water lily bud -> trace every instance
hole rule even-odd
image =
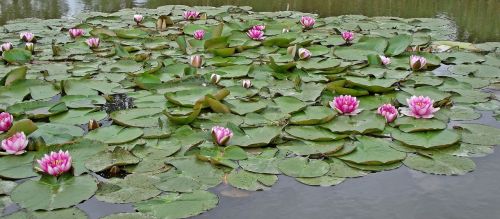
[[[233,132],[229,129],[224,127],[218,126],[214,126],[211,131],[212,136],[214,140],[214,142],[220,146],[225,146],[233,136]]]
[[[218,84],[220,82],[221,78],[221,76],[217,74],[212,74],[211,77],[211,82],[214,84]]]
[[[100,39],[98,38],[90,38],[86,40],[87,45],[92,49],[95,49],[99,47],[100,43]]]
[[[202,66],[202,57],[199,55],[194,55],[190,57],[190,64],[192,67],[199,68]]]
[[[46,173],[53,176],[58,176],[70,170],[72,166],[72,158],[69,153],[68,151],[63,152],[61,149],[59,152],[51,152],[50,154],[46,154],[39,160],[37,160],[37,162],[40,166],[41,170]]]
[[[26,43],[25,45],[25,49],[33,53],[34,51],[34,44],[32,43]]]
[[[91,119],[88,123],[88,129],[89,131],[94,130],[100,127],[99,123],[95,120]]]
[[[252,87],[252,83],[251,80],[245,79],[246,80],[242,80],[242,85],[243,87],[248,89],[248,88]]]
[[[186,20],[196,20],[200,18],[200,12],[196,11],[185,11],[183,14],[183,18]]]
[[[391,63],[391,59],[389,57],[383,56],[382,56],[383,55],[379,56],[382,64],[385,65],[389,65]]]
[[[309,29],[313,28],[313,27],[315,23],[315,19],[309,16],[303,16],[302,18],[301,16],[300,22],[302,25],[304,29]]]
[[[143,19],[144,19],[143,15],[141,15],[137,14],[133,16],[134,20],[137,24],[138,26],[141,22],[142,24]]]
[[[205,35],[205,31],[202,29],[194,31],[193,36],[195,39],[199,40],[203,40]]]
[[[85,33],[86,32],[82,29],[74,28],[71,29],[70,28],[68,32],[70,36],[70,37],[74,39],[84,35]]]
[[[9,130],[10,129],[12,125],[14,120],[12,115],[10,113],[6,112],[2,112],[1,114],[0,112],[0,134],[5,132]]]
[[[4,43],[0,45],[0,51],[3,52],[13,49],[13,47],[12,43],[8,42],[9,43]]]
[[[289,46],[287,49],[287,54],[291,56],[295,57],[296,47],[296,45],[292,46]]]
[[[34,41],[35,37],[36,36],[32,33],[28,32],[24,32],[20,34],[20,39],[26,42],[30,42]]]
[[[310,58],[312,54],[311,53],[310,51],[304,48],[300,48],[298,51],[299,55],[299,58],[302,59],[306,59]]]
[[[348,31],[344,32],[342,32],[342,38],[347,42],[345,43],[349,43],[353,40],[354,40],[355,35],[354,32]]]
[[[377,111],[378,114],[384,116],[385,118],[387,123],[391,123],[392,122],[397,118],[398,114],[397,108],[390,104],[384,104],[378,108]]]
[[[432,118],[434,117],[434,113],[438,111],[440,108],[434,108],[433,105],[434,101],[430,98],[426,96],[413,96],[409,99],[407,99],[408,108],[402,108],[402,113],[408,116],[413,117],[418,119],[422,118],[427,119]]]
[[[254,29],[250,29],[249,31],[248,29],[247,36],[253,40],[260,41],[265,39],[264,34],[264,32],[260,30]]]
[[[335,110],[341,114],[346,115],[355,115],[357,114],[362,110],[358,109],[360,101],[357,101],[357,98],[349,95],[340,95],[342,96],[335,97],[333,101],[331,103],[330,101],[330,106]]]
[[[287,33],[291,31],[287,28],[283,28],[282,31],[282,33]]]
[[[410,66],[412,70],[416,71],[421,70],[425,68],[427,64],[426,58],[420,56],[412,55],[410,58]]]
[[[25,149],[29,142],[24,132],[18,132],[16,133],[10,137],[3,140],[2,140],[1,144],[1,148],[6,151],[5,152],[5,153],[15,155],[20,155],[26,152],[26,150]]]

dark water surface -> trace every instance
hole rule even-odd
[[[163,5],[172,4],[207,6],[236,5],[253,7],[254,11],[275,11],[290,10],[317,13],[324,17],[348,14],[360,14],[368,16],[391,16],[407,18],[424,17],[438,17],[447,18],[455,22],[458,28],[458,40],[476,42],[500,41],[500,0],[245,0],[123,0],[0,0],[0,24],[15,19],[29,17],[50,18],[71,17],[83,11],[92,11],[113,12],[125,8],[140,7],[155,8]]]

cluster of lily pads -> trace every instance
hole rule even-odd
[[[346,16],[319,18],[314,15],[291,11],[254,13],[247,7],[207,7],[165,6],[157,9],[128,9],[113,13],[85,13],[70,22],[62,19],[49,20],[27,19],[12,21],[2,27],[1,44],[2,62],[0,72],[0,134],[2,152],[0,159],[0,210],[15,202],[22,210],[6,217],[57,217],[86,218],[86,214],[74,206],[91,198],[110,203],[132,203],[138,212],[112,215],[105,218],[183,218],[199,214],[217,206],[218,196],[207,190],[224,182],[241,189],[253,191],[270,189],[280,173],[289,176],[304,184],[315,186],[334,186],[350,178],[361,177],[373,172],[391,170],[403,166],[429,174],[460,175],[476,169],[470,157],[489,155],[500,139],[500,130],[494,127],[466,122],[456,122],[450,127],[449,121],[469,121],[481,117],[480,111],[493,111],[493,116],[500,114],[500,106],[495,94],[500,76],[499,42],[475,44],[452,41],[454,33],[449,21],[432,18],[407,19],[391,17]]]

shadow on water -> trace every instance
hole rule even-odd
[[[250,6],[256,11],[274,11],[291,10],[316,13],[322,16],[335,16],[347,14],[360,14],[368,16],[391,16],[407,18],[424,17],[435,17],[448,18],[455,21],[459,29],[458,38],[463,41],[477,42],[500,41],[500,21],[497,17],[500,4],[500,0],[313,0],[253,0],[249,1],[235,0],[108,0],[104,1],[98,0],[0,0],[0,24],[14,19],[34,16],[42,18],[50,18],[71,17],[83,11],[92,11],[113,12],[125,8],[139,7],[156,8],[163,5],[173,4],[211,6],[231,5]]]

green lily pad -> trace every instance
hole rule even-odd
[[[462,175],[475,169],[475,164],[471,159],[463,157],[458,157],[446,154],[438,153],[428,155],[424,156],[420,155],[413,155],[404,160],[403,163],[410,168],[423,172],[427,173],[443,175]]]
[[[116,111],[110,114],[110,116],[116,123],[124,126],[139,127],[153,127],[158,126],[158,120],[161,113],[164,110],[160,108],[139,108],[135,109],[131,109]]]
[[[344,147],[344,143],[343,139],[338,141],[317,142],[307,141],[295,141],[285,142],[276,146],[281,150],[290,151],[297,155],[318,155],[335,153]]]
[[[88,199],[93,196],[97,189],[97,184],[94,178],[88,175],[75,177],[68,174],[57,178],[50,176],[44,176],[38,180],[29,180],[22,183],[13,190],[10,198],[24,208],[32,210],[51,210],[70,207]]]
[[[466,130],[461,131],[462,137],[462,142],[471,144],[486,145],[493,145],[491,146],[497,145],[500,141],[500,129],[493,127],[485,125],[477,124],[463,124],[459,125]]]
[[[127,128],[114,125],[111,126],[103,127],[90,131],[84,138],[92,140],[100,141],[109,144],[119,144],[129,142],[141,137],[143,133],[142,129],[136,128]]]
[[[255,173],[249,172],[244,170],[240,171],[233,170],[227,177],[228,183],[233,186],[237,188],[252,191],[269,190],[272,185],[276,183],[278,179],[276,175],[265,174]]]
[[[326,162],[318,160],[314,160],[301,157],[296,157],[294,158],[288,158],[283,160],[278,163],[278,167],[281,172],[286,175],[293,177],[301,177],[306,178],[324,176],[329,170],[329,166]]]
[[[35,154],[31,152],[29,152],[22,155],[16,156],[4,156],[0,157],[0,175],[2,178],[15,179],[19,179],[31,177],[38,175],[33,171],[33,162]]]
[[[285,131],[289,134],[295,137],[306,140],[315,141],[329,141],[342,139],[348,136],[346,135],[336,134],[329,131],[323,128],[316,126],[289,126],[285,128]]]
[[[380,132],[384,129],[386,122],[384,118],[380,116],[373,112],[368,111],[364,111],[357,115],[353,116],[338,116],[331,121],[325,124],[321,125],[322,127],[326,128],[335,133],[365,133]]]
[[[277,137],[281,134],[281,127],[271,126],[263,126],[265,127],[253,128],[245,128],[241,131],[237,130],[233,130],[234,134],[233,137],[229,143],[232,145],[243,147],[258,147],[265,146],[271,143],[271,141]]]
[[[159,218],[185,218],[197,215],[216,207],[218,203],[218,197],[210,192],[198,190],[191,193],[173,193],[167,194],[148,200],[134,204],[135,208],[140,212]]]
[[[406,158],[406,153],[402,152],[396,150],[391,147],[392,142],[378,138],[371,137],[365,136],[358,136],[356,144],[356,150],[352,153],[339,157],[339,159],[350,162],[363,165],[383,165],[397,162],[402,160]]]
[[[418,132],[423,131],[438,130],[442,130],[446,128],[447,124],[444,122],[440,120],[436,119],[418,119],[411,117],[401,117],[397,119],[396,119],[394,123],[401,131],[406,132]]]
[[[155,197],[162,193],[154,186],[155,182],[159,181],[159,178],[157,177],[141,174],[130,174],[132,175],[127,175],[124,179],[114,178],[101,183],[96,193],[96,198],[101,201],[113,203],[126,203],[137,202],[149,199]]]
[[[321,106],[309,106],[302,112],[295,113],[290,120],[291,125],[292,124],[301,125],[313,125],[325,123],[331,120],[335,117],[336,113],[333,109]]]
[[[85,167],[93,172],[97,172],[101,171],[106,170],[114,166],[121,166],[135,164],[139,163],[140,159],[136,157],[128,151],[119,147],[115,147],[114,151],[102,151],[93,156],[88,158],[85,163]]]
[[[447,129],[437,131],[427,131],[411,133],[407,133],[401,132],[396,130],[391,133],[392,137],[397,140],[400,141],[409,146],[425,149],[433,149],[446,147],[452,145],[456,143],[460,140],[460,135],[455,132],[455,131]]]

